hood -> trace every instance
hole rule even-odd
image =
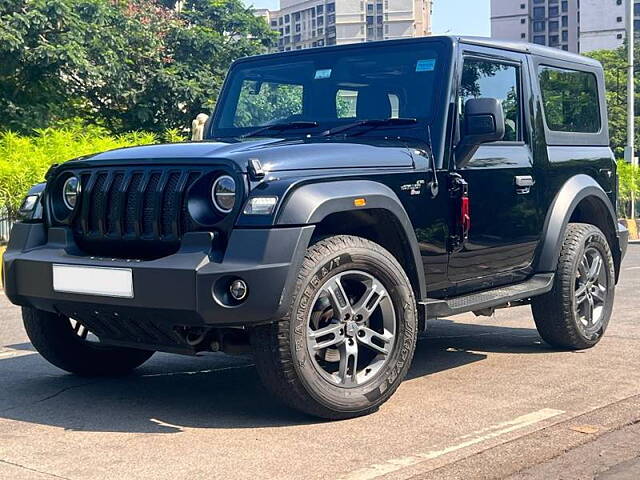
[[[202,162],[208,159],[225,159],[235,162],[242,171],[246,171],[249,159],[259,159],[266,171],[272,172],[296,170],[350,168],[413,167],[413,159],[409,149],[404,144],[385,140],[362,143],[317,139],[294,140],[272,139],[261,139],[234,143],[214,142],[180,143],[131,147],[109,151],[80,159],[90,165],[104,165],[131,161],[140,164],[152,164],[157,161],[165,162],[169,160]]]

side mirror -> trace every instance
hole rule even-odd
[[[501,104],[496,98],[479,98],[466,101],[464,113],[464,120],[462,128],[462,138],[455,151],[456,166],[461,169],[468,163],[481,144],[503,140],[505,133],[505,125],[504,112]]]

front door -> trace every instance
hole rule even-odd
[[[491,287],[500,284],[512,283],[525,278],[530,272],[530,268],[542,229],[542,218],[538,203],[539,188],[535,183],[535,170],[530,137],[527,133],[528,122],[524,99],[530,95],[526,82],[527,66],[525,56],[517,54],[490,58],[485,52],[465,52],[459,87],[458,111],[463,119],[465,101],[471,98],[495,98],[501,101],[505,113],[506,129],[504,140],[481,146],[466,167],[457,171],[468,184],[471,223],[467,242],[450,254],[448,273],[450,281],[457,284],[457,293]]]

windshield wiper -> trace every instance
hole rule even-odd
[[[350,130],[359,127],[367,127],[376,128],[384,126],[396,126],[409,125],[418,123],[418,120],[414,118],[388,118],[386,119],[365,119],[349,124],[332,128],[322,133],[320,136],[330,136]]]
[[[242,139],[256,136],[264,132],[272,130],[281,131],[293,129],[298,129],[313,128],[319,126],[318,122],[298,121],[294,121],[296,122],[291,122],[269,125],[247,133],[240,136],[238,138]]]

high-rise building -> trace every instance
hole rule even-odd
[[[499,39],[530,42],[560,48],[578,53],[584,53],[601,49],[614,49],[622,45],[626,36],[626,0],[491,0],[491,14],[492,36]],[[640,31],[640,1],[634,3],[635,26],[636,31]]]
[[[583,52],[604,49],[614,49],[623,45],[626,35],[626,0],[581,0],[581,46]],[[636,34],[640,33],[640,2],[634,2],[634,22]]]
[[[559,48],[576,53],[580,51],[579,28],[579,0],[491,0],[491,19],[492,37],[499,39],[527,42]]]
[[[257,10],[255,14],[264,17],[273,29],[279,33],[277,50],[286,51],[320,46],[362,42],[389,39],[407,38],[431,35],[431,26],[432,0],[281,0],[279,11]]]

